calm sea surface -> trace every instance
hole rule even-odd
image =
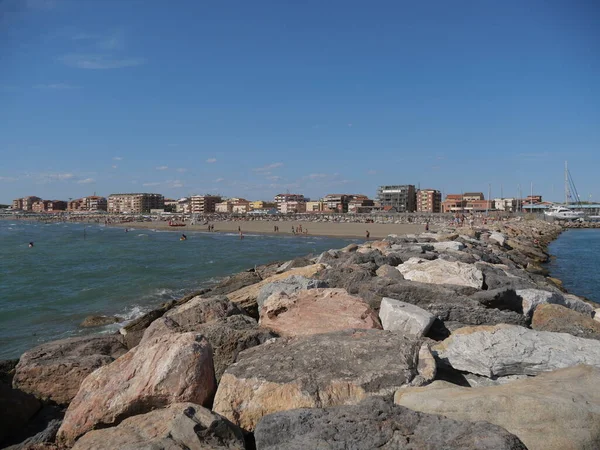
[[[569,230],[562,233],[557,240],[550,244],[549,248],[552,258],[548,265],[551,275],[563,281],[564,287],[571,293],[585,297],[600,304],[600,229],[582,229],[580,230]]]
[[[331,238],[246,235],[243,241],[235,234],[188,232],[188,241],[179,241],[179,233],[117,228],[78,224],[48,224],[0,220],[0,359],[17,357],[24,351],[44,342],[99,331],[99,329],[83,329],[78,326],[87,316],[97,314],[116,315],[129,321],[167,300],[180,297],[191,291],[215,282],[224,277],[259,264],[318,253],[331,248],[339,248],[357,240]],[[116,324],[100,329],[106,332],[116,331],[123,324]],[[34,242],[34,248],[27,247],[30,241]]]

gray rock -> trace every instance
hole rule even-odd
[[[3,382],[9,385],[12,385],[12,381],[15,371],[15,369],[18,363],[19,359],[10,359],[8,360],[0,360],[0,382]]]
[[[485,422],[465,422],[448,419],[441,416],[419,413],[403,407],[396,406],[379,398],[372,398],[355,405],[338,406],[321,409],[299,409],[267,415],[259,423],[255,432],[257,447],[262,450],[300,450],[304,449],[361,450],[371,450],[376,448],[406,450],[458,449],[465,450],[527,450],[519,439],[502,428]]]
[[[276,273],[282,273],[289,270],[293,268],[304,267],[313,264],[309,258],[301,257],[286,262],[281,265],[277,268]]]
[[[261,417],[269,413],[303,407],[325,407],[335,405],[357,403],[365,397],[387,395],[404,385],[425,383],[433,378],[431,363],[419,364],[421,359],[433,359],[427,347],[422,350],[422,340],[403,336],[399,333],[373,330],[345,330],[337,332],[300,338],[281,338],[247,350],[240,354],[236,363],[230,366],[222,376],[214,401],[213,410],[245,429],[252,430]]]
[[[437,381],[425,388],[409,388],[400,390],[396,393],[395,402],[414,410],[434,414],[439,414],[455,420],[476,421],[484,420],[502,427],[520,438],[529,450],[600,449],[600,397],[598,387],[600,380],[600,370],[589,366],[578,366],[546,373],[502,385],[476,388],[463,388]]]
[[[563,293],[564,302],[564,306],[570,309],[590,317],[594,316],[595,309],[590,303],[586,302],[579,297],[573,294]]]
[[[328,288],[328,283],[322,280],[312,279],[296,275],[294,275],[289,277],[266,285],[262,287],[257,298],[257,302],[259,311],[268,297],[275,293],[285,292],[287,294],[291,294],[301,290],[319,288]]]
[[[72,338],[49,342],[41,345],[23,354],[15,370],[15,375],[13,379],[13,386],[25,392],[30,393],[43,400],[48,400],[61,404],[68,404],[76,394],[82,381],[91,373],[100,367],[111,363],[117,358],[127,352],[121,336],[117,335],[97,335]]]
[[[559,305],[549,304],[544,304],[537,307],[533,315],[531,327],[535,330],[540,331],[546,331],[571,334],[571,335],[588,339],[593,339],[600,340],[600,323],[589,316]]]
[[[453,251],[462,251],[466,246],[462,243],[454,241],[445,241],[443,242],[437,242],[430,244],[433,246],[433,250],[438,252]]]
[[[489,237],[490,240],[495,242],[496,243],[501,247],[505,246],[507,240],[506,236],[500,233],[496,232],[492,232]]]
[[[561,293],[548,291],[537,289],[522,289],[515,291],[522,299],[523,314],[527,316],[531,317],[535,309],[542,304],[556,304],[565,305],[564,297]]]
[[[432,347],[432,351],[439,361],[461,371],[491,377],[514,375],[536,375],[540,373],[582,364],[600,367],[600,347],[596,340],[579,338],[565,333],[557,333],[531,330],[523,327],[502,324],[496,326],[466,327],[456,331],[447,339]]]
[[[106,449],[132,450],[159,449],[171,450],[212,449],[242,450],[246,448],[242,430],[224,418],[199,405],[191,403],[176,403],[160,409],[128,418],[115,427],[91,431],[86,434],[75,443],[73,450]]]
[[[89,327],[96,327],[116,323],[123,321],[123,318],[115,316],[92,315],[94,316],[89,316],[84,319],[84,321],[79,325],[84,328]]]
[[[1,443],[7,446],[5,450],[21,450],[28,449],[35,446],[54,442],[64,414],[64,409],[54,405],[44,405],[25,425],[14,429],[9,438]]]
[[[257,283],[261,281],[261,276],[256,272],[252,271],[250,272],[242,272],[231,276],[224,280],[214,287],[211,293],[212,296],[226,295],[247,286]]]
[[[384,264],[376,270],[376,275],[379,277],[389,278],[399,280],[405,279],[404,278],[400,272],[398,271],[396,267],[386,264]]]
[[[482,272],[472,265],[458,262],[450,262],[439,259],[432,261],[427,261],[420,258],[414,258],[403,263],[398,268],[403,275],[405,279],[432,284],[450,284],[470,287],[481,289],[483,285],[483,276]]]
[[[164,317],[168,317],[184,327],[193,327],[193,326],[222,318],[245,313],[244,309],[232,302],[224,295],[205,298],[200,296],[194,298],[182,305],[172,309],[166,313]]]
[[[478,292],[469,297],[475,300],[487,307],[502,310],[513,311],[522,314],[523,310],[522,298],[518,295],[514,289],[499,288],[501,289],[495,289]]]
[[[435,316],[417,306],[390,298],[383,298],[381,304],[379,315],[384,330],[401,332],[406,335],[421,337],[425,335],[435,320]]]

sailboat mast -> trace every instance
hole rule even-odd
[[[568,171],[568,165],[566,160],[565,163],[565,205],[568,205],[569,191]]]

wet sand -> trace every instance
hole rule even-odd
[[[216,221],[211,223],[214,227],[214,232],[238,233],[239,226],[244,234],[251,234],[292,235],[292,227],[302,226],[302,230],[308,230],[307,234],[303,233],[301,235],[316,236],[360,238],[365,238],[368,229],[371,239],[380,239],[392,234],[407,234],[425,232],[424,224],[409,224],[345,223],[278,221]],[[207,225],[190,225],[189,223],[182,227],[170,227],[167,222],[129,222],[109,225],[126,228],[167,230],[182,233],[193,231],[207,231]],[[274,226],[279,226],[279,232],[274,232]]]

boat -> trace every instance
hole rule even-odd
[[[545,215],[559,220],[574,220],[578,219],[583,218],[584,214],[583,212],[574,211],[562,205],[554,205],[548,210],[543,212]]]

